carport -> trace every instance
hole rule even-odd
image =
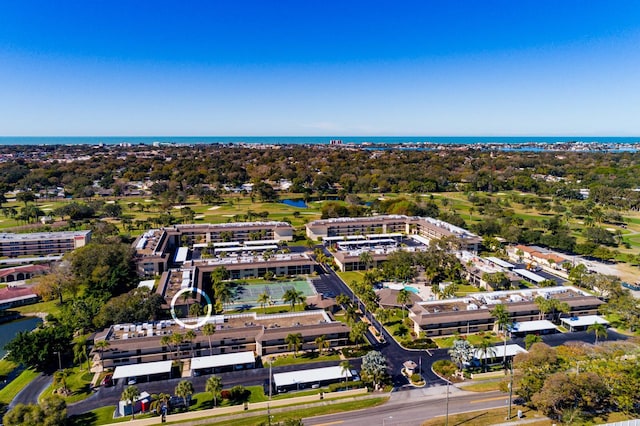
[[[168,360],[169,361],[162,361],[145,363],[117,366],[113,374],[113,379],[115,380],[125,378],[127,379],[141,377],[146,377],[147,381],[151,380],[151,376],[164,375],[171,376],[172,361]]]

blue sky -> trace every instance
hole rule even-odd
[[[196,1],[129,0],[37,1],[0,1],[0,134],[5,136],[82,135],[343,135],[427,135],[583,135],[640,136],[640,1],[517,0],[367,1],[326,0]]]

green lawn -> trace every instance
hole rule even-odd
[[[337,403],[316,407],[300,409],[296,409],[289,412],[272,414],[272,422],[278,422],[286,419],[299,418],[305,418],[322,415],[364,409],[377,406],[384,403],[389,399],[386,397],[380,397],[349,402]],[[254,426],[264,424],[266,420],[263,415],[258,416],[248,417],[249,413],[247,413],[247,416],[241,419],[233,419],[233,426]],[[230,421],[222,421],[216,422],[215,417],[211,417],[212,422],[208,425],[228,425]]]
[[[67,387],[71,390],[71,394],[64,399],[69,404],[74,403],[84,399],[91,395],[90,383],[94,375],[86,370],[86,368],[83,370],[78,367],[74,367],[69,370],[71,370],[71,375],[66,379]],[[42,393],[41,397],[52,395],[54,391],[53,383]]]
[[[492,333],[486,333],[485,331],[484,336],[482,336],[475,334],[466,335],[466,339],[475,347],[476,347],[481,343],[484,338],[489,337],[492,344],[496,345],[503,342],[503,340]],[[459,338],[459,336],[448,336],[450,337],[437,338],[433,338],[433,339],[439,348],[449,348],[453,346],[453,341]]]
[[[500,390],[500,381],[491,380],[489,381],[485,381],[472,383],[468,385],[464,385],[458,384],[457,386],[466,391],[481,392],[486,392]]]
[[[29,369],[25,370],[4,388],[0,390],[0,404],[9,404],[17,394],[33,380],[37,377],[38,373],[36,371]]]
[[[355,281],[360,282],[363,280],[364,274],[363,272],[357,271],[350,271],[348,272],[339,272],[337,273],[340,278],[346,283],[350,285],[352,281]]]
[[[4,376],[8,376],[18,365],[15,363],[6,359],[0,359],[0,377]]]
[[[31,314],[43,312],[47,313],[51,313],[55,315],[59,314],[61,308],[57,300],[50,300],[52,301],[43,302],[12,308],[11,307],[11,311],[19,312],[23,315],[27,316]]]

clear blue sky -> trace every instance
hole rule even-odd
[[[640,136],[640,1],[509,0],[373,1],[326,0],[186,1],[107,0],[47,1],[0,1],[0,134],[5,136],[38,135],[425,135],[585,135]]]

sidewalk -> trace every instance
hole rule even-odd
[[[237,418],[244,418],[248,415],[255,416],[267,415],[267,409],[272,413],[291,411],[298,409],[330,404],[334,401],[341,402],[349,402],[362,399],[375,398],[387,395],[386,393],[368,393],[366,389],[357,389],[348,391],[324,393],[322,401],[319,394],[300,397],[275,400],[269,402],[249,403],[246,408],[242,405],[167,415],[166,419],[167,423],[177,423],[186,425],[209,424],[213,421],[220,422]],[[151,418],[129,421],[126,425],[143,426],[160,424],[160,416]]]

